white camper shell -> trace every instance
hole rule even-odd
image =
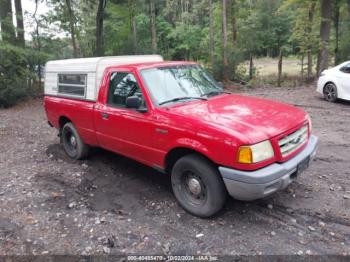
[[[44,91],[45,95],[68,97],[87,100],[96,101],[100,85],[104,72],[107,67],[114,66],[140,63],[147,62],[159,62],[164,60],[160,55],[142,55],[136,56],[124,56],[104,57],[84,58],[60,60],[50,61],[46,63],[45,70],[45,86]]]

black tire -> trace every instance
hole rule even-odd
[[[196,216],[205,218],[213,216],[220,210],[221,210],[225,203],[227,194],[226,188],[216,166],[215,166],[202,156],[195,154],[187,155],[179,159],[174,165],[171,176],[172,186],[174,194],[180,205],[188,212]]]
[[[89,150],[89,146],[84,143],[73,124],[70,121],[63,126],[61,133],[61,137],[64,149],[68,156],[74,159],[83,159],[83,158],[87,157]]]
[[[324,96],[325,100],[329,101],[330,102],[336,102],[336,101],[338,98],[337,88],[335,84],[331,82],[329,83],[328,83],[324,86],[323,91]]]

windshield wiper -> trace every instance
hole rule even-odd
[[[175,102],[183,100],[194,99],[203,100],[207,100],[207,98],[199,97],[180,97],[172,99],[162,102],[158,104],[161,105],[168,103]]]
[[[202,94],[201,97],[208,96],[210,96],[222,94],[232,94],[231,92],[222,90],[215,90],[217,91],[212,91]]]

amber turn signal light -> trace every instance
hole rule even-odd
[[[238,158],[238,162],[241,163],[248,163],[248,164],[253,162],[252,150],[251,148],[246,146],[243,146],[239,148]]]

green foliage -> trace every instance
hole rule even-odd
[[[290,12],[286,11],[282,12],[278,10],[283,1],[265,0],[267,1],[256,1],[255,3],[248,1],[242,4],[239,15],[239,44],[245,53],[247,59],[251,54],[254,56],[271,56],[273,57],[278,56],[280,48],[287,45],[291,32],[291,17]]]
[[[345,5],[341,5],[344,1],[338,0],[340,1],[340,17],[345,17],[345,19],[341,20],[340,23],[340,30],[339,51],[339,57],[341,62],[343,61],[350,60],[350,46],[349,42],[350,36],[350,3],[349,1],[349,6]]]
[[[120,55],[128,53],[132,54],[131,30],[131,26],[130,15],[125,11],[126,5],[120,5],[109,3],[108,5],[105,23],[105,43],[106,55]]]
[[[27,63],[27,57],[25,52],[21,49],[8,45],[1,45],[0,48],[0,107],[7,107],[13,105],[16,101],[28,94],[28,81],[31,75],[29,70],[25,66]]]
[[[0,107],[8,107],[14,105],[19,100],[25,97],[38,93],[37,86],[37,74],[39,69],[39,65],[44,65],[48,58],[47,54],[31,49],[23,49],[8,44],[0,45]],[[43,90],[39,90],[40,94]]]
[[[176,27],[172,30],[168,37],[171,41],[172,46],[170,55],[173,59],[180,60],[192,60],[190,59],[198,60],[201,56],[201,51],[198,47],[201,45],[201,41],[203,37],[202,29],[197,25],[178,23]]]
[[[318,2],[314,0],[309,1],[301,0],[289,0],[284,3],[280,9],[280,12],[285,12],[283,11],[293,8],[294,12],[290,14],[293,21],[293,29],[290,35],[289,40],[292,46],[296,48],[297,52],[301,55],[305,55],[309,49],[314,50],[318,46],[317,37],[318,33],[319,17],[313,17],[312,22],[309,21],[309,14],[311,6],[314,5],[314,10]],[[310,28],[312,30],[309,32]],[[315,16],[315,13],[312,14]]]
[[[0,51],[0,106],[9,106],[18,99],[33,92],[33,82],[42,77],[38,69],[49,59],[66,59],[74,56],[91,57],[95,54],[97,0],[70,0],[71,13],[67,6],[67,0],[38,0],[49,6],[51,11],[42,15],[27,14],[24,21],[33,25],[32,38],[26,44],[27,48],[21,49],[14,47],[12,18],[6,20],[5,9],[0,7],[2,13],[2,37]],[[228,0],[227,15],[227,49],[230,79],[248,81],[248,70],[240,65],[252,56],[254,59],[262,57],[277,57],[281,48],[285,56],[306,57],[316,57],[320,44],[320,1],[316,0]],[[215,77],[219,80],[223,78],[222,1],[212,0],[213,5],[214,51],[210,51],[210,29],[209,0],[154,0],[156,17],[155,22],[158,53],[168,60],[196,60],[211,70]],[[117,55],[148,54],[152,53],[152,44],[150,10],[149,1],[135,0],[108,0],[104,16],[104,31],[103,38],[105,55]],[[350,2],[346,0],[335,0],[333,22],[339,9],[339,33],[337,38],[333,25],[330,42],[330,49],[333,54],[337,52],[337,58],[342,61],[350,58]],[[251,82],[258,81],[259,75],[254,68],[254,78]],[[314,18],[309,22],[310,9]],[[214,57],[214,64],[209,60]]]

